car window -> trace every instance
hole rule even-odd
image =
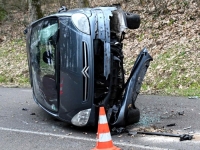
[[[41,21],[33,25],[31,33],[30,50],[30,56],[32,67],[32,75],[34,82],[33,87],[35,94],[36,98],[40,101],[42,105],[48,109],[53,111],[57,111],[57,87],[56,70],[55,66],[57,46],[58,28],[58,22],[56,18],[49,18]]]
[[[55,73],[55,53],[57,45],[56,46],[57,41],[57,37],[58,25],[57,19],[46,19],[48,20],[44,20],[35,25],[32,29],[31,40],[31,51],[33,58],[32,56],[32,61],[36,66],[38,71],[40,71],[40,77],[42,78],[45,74],[54,75]]]

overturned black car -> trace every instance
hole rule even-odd
[[[104,106],[106,112],[109,125],[114,126],[126,126],[138,122],[140,118],[140,112],[135,106],[135,102],[140,90],[143,79],[152,58],[145,48],[139,54],[131,71],[129,78],[125,81],[123,63],[123,54],[122,50],[123,46],[122,42],[125,34],[124,30],[127,28],[132,29],[137,29],[140,25],[140,16],[124,12],[119,8],[114,6],[110,7],[84,8],[68,10],[64,7],[57,13],[36,21],[29,25],[25,31],[27,46],[28,61],[30,76],[30,80],[33,91],[33,96],[36,103],[49,113],[59,119],[77,126],[95,126],[98,122],[99,107]]]

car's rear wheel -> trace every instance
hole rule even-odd
[[[128,125],[139,122],[140,118],[140,112],[138,108],[136,108],[130,107],[128,110],[126,121]]]

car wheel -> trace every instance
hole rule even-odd
[[[139,122],[140,118],[140,112],[138,108],[134,108],[130,107],[128,110],[127,117],[126,119],[127,125],[133,124]]]
[[[135,29],[139,28],[140,24],[140,16],[136,14],[134,14],[126,13],[126,15],[127,27],[130,29]]]

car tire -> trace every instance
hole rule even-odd
[[[127,117],[126,116],[126,121],[127,125],[132,125],[130,124],[138,123],[140,119],[140,112],[138,108],[134,108],[130,107],[128,110]]]
[[[126,13],[126,17],[127,27],[130,29],[135,29],[139,28],[140,24],[140,16],[136,14]]]

